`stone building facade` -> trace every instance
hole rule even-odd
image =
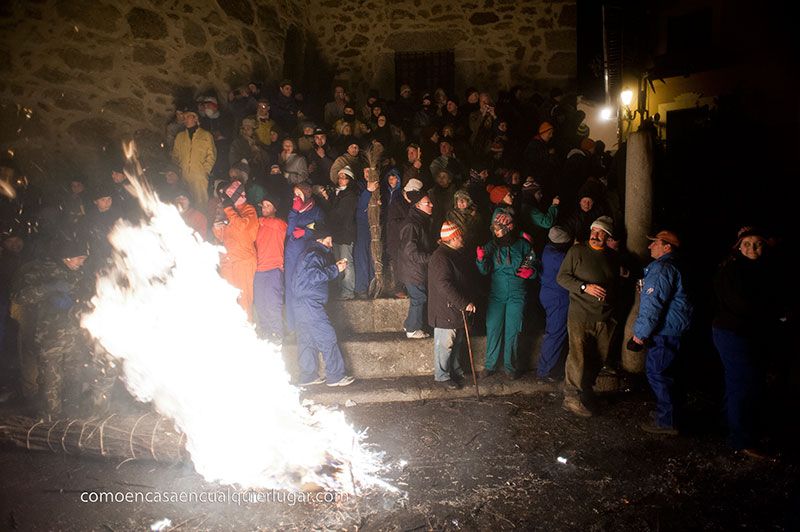
[[[403,0],[385,3],[377,0],[311,0],[311,25],[330,61],[337,69],[336,78],[348,83],[356,94],[364,94],[369,87],[379,89],[382,95],[393,96],[395,85],[394,52],[440,51],[453,50],[456,69],[456,91],[460,94],[468,85],[497,90],[520,84],[541,88],[569,83],[576,76],[576,5],[574,0]]]
[[[406,0],[385,3],[377,0],[57,0],[15,1],[0,4],[0,149],[13,152],[23,167],[26,160],[35,160],[43,179],[97,165],[104,151],[118,148],[121,138],[135,138],[145,153],[158,155],[165,124],[172,112],[176,94],[212,90],[224,99],[229,88],[253,79],[275,82],[283,76],[290,57],[293,64],[288,73],[304,78],[296,81],[327,88],[333,79],[344,81],[357,96],[372,87],[391,97],[394,87],[394,52],[454,50],[457,90],[470,83],[493,91],[518,82],[543,87],[572,81],[576,71],[575,0]],[[312,80],[323,69],[330,80]],[[321,70],[310,62],[327,63]]]

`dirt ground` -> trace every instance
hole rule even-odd
[[[641,433],[638,426],[652,407],[645,393],[631,392],[602,400],[601,415],[586,420],[573,417],[560,409],[560,398],[553,394],[522,397],[356,406],[345,410],[356,428],[368,428],[368,441],[387,454],[385,479],[402,491],[396,494],[374,491],[331,503],[256,502],[252,503],[82,503],[81,493],[105,491],[212,492],[226,489],[205,483],[189,466],[159,466],[148,463],[115,463],[6,448],[0,450],[0,528],[7,530],[149,530],[152,523],[168,517],[176,530],[511,530],[730,530],[740,528],[760,530],[799,530],[798,463],[796,432],[778,434],[776,450],[783,451],[778,462],[753,461],[732,454],[726,446],[714,404],[696,400],[692,406],[698,420],[689,426],[689,434],[674,439]]]

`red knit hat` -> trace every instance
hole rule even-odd
[[[502,185],[490,185],[486,187],[489,194],[489,198],[492,204],[500,204],[503,200],[511,191],[509,187]]]
[[[446,220],[442,225],[440,233],[440,237],[443,242],[447,242],[461,235],[461,231],[457,225],[452,222]]]

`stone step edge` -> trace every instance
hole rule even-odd
[[[389,342],[406,342],[410,345],[418,344],[425,345],[433,343],[433,334],[426,338],[420,339],[413,339],[405,337],[405,332],[401,331],[367,332],[362,332],[358,333],[337,331],[337,339],[340,346],[350,344],[359,344]],[[297,346],[296,339],[289,340],[285,341],[282,345],[282,349],[289,349],[296,350]],[[480,342],[486,339],[486,334],[475,334],[470,336],[470,342]]]
[[[346,387],[328,387],[324,385],[316,385],[302,390],[301,398],[316,404],[327,406],[352,406],[362,404],[388,403],[448,399],[476,398],[475,391],[471,376],[467,378],[464,388],[457,390],[449,390],[434,381],[431,376],[413,376],[409,377],[361,379]],[[478,381],[480,397],[520,395],[529,395],[539,393],[561,393],[563,383],[539,383],[531,373],[515,381],[508,379],[503,375],[498,374],[487,379]],[[599,393],[617,391],[620,387],[619,377],[600,375],[594,390]]]

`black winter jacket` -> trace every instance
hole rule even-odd
[[[434,247],[430,237],[431,217],[417,208],[412,206],[400,231],[400,241],[399,262],[400,280],[405,283],[416,285],[425,285],[427,281],[428,263]]]
[[[471,301],[470,290],[472,278],[470,274],[473,267],[471,257],[461,250],[455,250],[441,243],[432,255],[429,263],[428,282],[428,321],[430,326],[436,328],[455,329],[463,327],[463,318],[461,313]]]
[[[352,184],[337,194],[334,191],[330,193],[329,201],[324,204],[326,208],[326,218],[332,232],[333,242],[336,244],[352,244],[356,236],[356,225],[355,216],[359,193],[356,186]]]

